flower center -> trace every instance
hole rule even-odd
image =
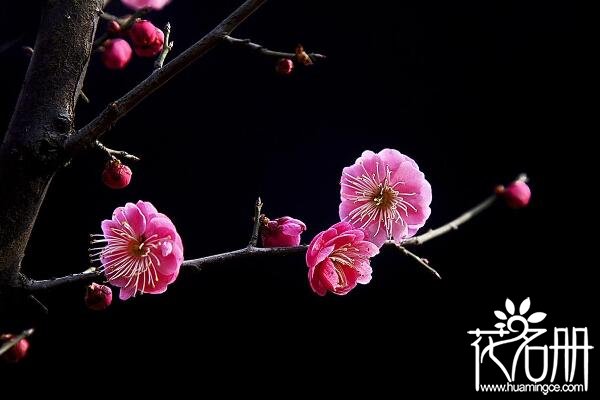
[[[130,243],[129,248],[130,253],[134,256],[137,257],[147,257],[151,250],[151,246],[150,245],[146,245],[145,240],[142,235],[141,241],[134,240]]]
[[[381,189],[377,196],[373,198],[373,202],[380,208],[385,208],[390,206],[396,198],[399,192],[395,191],[389,186],[380,183]]]
[[[375,235],[379,233],[381,229],[385,229],[387,237],[393,239],[393,224],[398,223],[406,225],[403,215],[407,218],[409,209],[415,212],[418,210],[405,198],[416,195],[416,193],[404,193],[395,189],[400,185],[406,184],[399,180],[392,183],[392,172],[387,164],[383,175],[380,166],[377,162],[375,173],[369,174],[363,164],[363,175],[355,176],[345,173],[341,184],[355,194],[344,193],[344,198],[358,204],[348,215],[349,222],[364,229],[371,224],[377,224]]]

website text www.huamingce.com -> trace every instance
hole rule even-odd
[[[503,384],[481,384],[480,389],[481,392],[507,392],[516,393],[521,392],[525,393],[532,392],[540,392],[545,395],[550,392],[554,393],[561,392],[565,393],[580,392],[584,392],[584,384],[562,384],[564,385],[556,384],[515,384],[508,382]]]

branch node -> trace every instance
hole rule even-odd
[[[259,196],[255,204],[254,222],[252,234],[248,247],[250,249],[254,248],[257,246],[260,228],[261,222],[261,212],[263,204],[261,199]]]
[[[116,150],[108,148],[104,144],[97,140],[95,143],[96,147],[107,154],[111,159],[125,159],[131,161],[136,161],[134,162],[140,161],[140,158],[124,151]]]

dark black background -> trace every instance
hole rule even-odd
[[[375,259],[373,281],[343,297],[318,297],[309,290],[303,259],[271,259],[217,267],[198,273],[183,272],[165,295],[140,297],[115,304],[103,314],[86,311],[81,287],[38,296],[51,309],[47,318],[36,314],[35,307],[21,314],[23,327],[32,323],[38,328],[27,360],[2,372],[1,382],[15,375],[72,387],[80,383],[113,391],[122,381],[131,387],[119,392],[146,392],[171,387],[204,395],[211,389],[289,395],[299,392],[341,394],[356,391],[375,391],[472,394],[473,368],[470,328],[490,328],[496,321],[491,311],[502,308],[508,296],[516,303],[531,296],[533,310],[547,312],[546,326],[589,326],[592,344],[596,344],[595,235],[584,233],[596,223],[593,149],[583,138],[595,132],[584,124],[588,78],[584,72],[582,34],[577,31],[577,13],[572,2],[475,1],[367,2],[271,1],[235,33],[273,48],[292,50],[297,42],[330,57],[312,68],[300,68],[290,77],[276,76],[272,60],[243,50],[221,47],[211,52],[127,116],[104,138],[107,145],[141,155],[131,185],[123,191],[110,191],[99,180],[104,161],[100,153],[78,159],[57,175],[43,208],[24,265],[25,272],[40,279],[86,269],[88,233],[99,232],[99,222],[127,201],[149,200],[173,219],[184,241],[186,259],[239,248],[248,242],[254,199],[261,194],[268,216],[293,215],[309,225],[304,241],[337,221],[340,172],[366,149],[396,148],[416,159],[432,185],[434,196],[428,227],[440,225],[487,196],[496,184],[508,182],[522,171],[530,174],[533,197],[529,209],[515,211],[499,205],[458,231],[416,250],[442,273],[442,282],[391,249]],[[33,44],[38,16],[37,2],[1,3],[1,42],[17,41],[0,54],[0,124],[5,130],[28,63],[19,47]],[[176,54],[199,38],[241,2],[236,0],[177,1],[149,18],[157,24],[171,21]],[[108,72],[94,56],[84,86],[92,104],[78,106],[79,127],[145,76],[152,68],[149,60],[135,59],[125,72]],[[592,393],[596,385],[596,352],[592,352],[590,383]],[[489,371],[488,383],[503,382]],[[114,3],[109,10],[124,10]]]

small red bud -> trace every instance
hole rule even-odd
[[[23,359],[27,354],[29,347],[29,343],[27,339],[23,338],[16,344],[3,354],[2,357],[4,360],[15,363]],[[11,334],[4,334],[0,336],[0,345],[7,341],[11,340],[15,336]]]
[[[101,284],[93,283],[87,287],[87,289],[84,300],[87,307],[92,310],[99,311],[106,309],[112,302],[112,291],[110,287]]]
[[[116,39],[110,39],[105,41],[103,45],[102,61],[106,68],[116,70],[124,69],[131,59],[132,55],[132,50],[128,42],[122,39],[118,38]]]
[[[107,28],[106,28],[109,33],[116,34],[121,32],[121,26],[118,22],[114,20],[110,20],[107,24]]]
[[[504,198],[509,207],[514,208],[522,208],[528,205],[530,201],[531,195],[531,191],[529,187],[525,181],[521,180],[516,180],[518,181],[513,182],[507,187],[504,190],[501,194]]]
[[[133,24],[129,30],[129,36],[132,42],[134,47],[143,46],[147,46],[156,40],[157,32],[157,27],[147,20],[138,20]]]
[[[108,187],[112,189],[120,189],[126,187],[130,183],[132,175],[131,169],[127,165],[122,164],[119,160],[115,159],[108,162],[105,168],[102,173],[102,180],[104,184]]]
[[[294,65],[292,60],[287,58],[283,58],[277,61],[276,68],[277,73],[281,74],[282,75],[289,75],[293,71]]]

